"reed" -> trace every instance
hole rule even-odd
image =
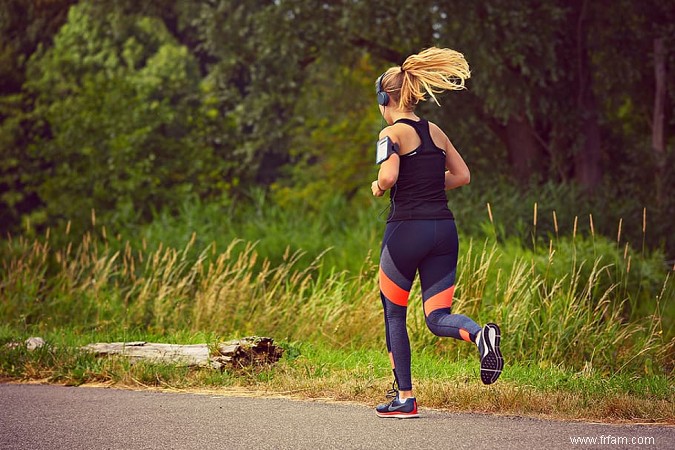
[[[182,332],[212,334],[225,337],[255,334],[270,335],[289,342],[318,342],[336,348],[384,349],[382,313],[376,277],[378,265],[367,248],[359,270],[351,271],[324,264],[328,248],[308,260],[305,252],[287,245],[282,254],[274,258],[260,255],[259,243],[233,238],[222,250],[215,241],[196,248],[201,239],[194,232],[180,248],[121,242],[99,226],[79,240],[60,247],[51,245],[53,234],[34,239],[19,237],[2,241],[2,270],[0,274],[0,318],[15,329],[41,331],[65,328],[119,335],[135,330],[156,335]],[[483,239],[462,240],[454,312],[466,314],[480,322],[497,321],[504,331],[503,347],[507,360],[612,373],[672,370],[673,331],[665,326],[666,305],[673,305],[674,290],[671,274],[626,244],[623,248],[599,235],[588,238],[576,232],[571,237],[558,236],[547,245],[525,248],[514,240],[499,241],[494,233]],[[430,348],[449,357],[464,358],[476,350],[462,342],[438,339],[426,329],[417,282],[411,293],[409,324],[411,341],[416,350]]]

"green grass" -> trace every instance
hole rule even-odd
[[[76,350],[79,346],[119,336],[83,336],[75,332],[63,331],[46,336],[47,346],[29,352],[24,346],[12,349],[0,345],[0,376],[6,380],[38,381],[71,385],[91,383],[130,388],[153,388],[196,392],[227,393],[233,391],[266,396],[283,395],[294,397],[351,401],[372,405],[383,400],[392,378],[387,355],[381,350],[336,349],[325,345],[283,342],[279,343],[285,350],[284,357],[276,365],[265,368],[232,372],[180,367],[165,364],[141,363],[130,364],[126,359],[117,357],[98,357]],[[477,355],[459,359],[429,351],[420,351],[413,354],[413,378],[417,397],[422,407],[456,411],[491,412],[558,418],[609,421],[648,421],[664,423],[675,423],[673,380],[661,375],[638,376],[623,374],[606,377],[595,371],[512,362],[508,358],[504,374],[494,386],[484,386],[479,382]],[[182,335],[153,336],[157,342],[216,342],[217,337],[201,335],[190,336]],[[28,337],[3,325],[0,329],[0,342],[19,341]]]

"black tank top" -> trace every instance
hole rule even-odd
[[[397,182],[390,192],[390,211],[387,222],[421,219],[454,219],[453,215],[447,205],[447,199],[445,191],[445,152],[434,144],[430,134],[428,121],[422,119],[418,121],[407,119],[399,119],[394,123],[404,123],[414,128],[421,140],[421,145],[408,154],[400,156],[400,167]]]

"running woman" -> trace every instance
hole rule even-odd
[[[495,383],[504,367],[500,348],[500,329],[495,323],[489,323],[482,327],[469,317],[451,313],[458,255],[458,236],[453,215],[447,205],[446,191],[468,184],[470,180],[470,170],[447,136],[438,126],[415,115],[415,105],[429,97],[439,104],[435,95],[447,90],[462,90],[471,73],[463,54],[450,49],[433,47],[408,57],[402,65],[390,68],[377,79],[376,90],[380,112],[388,125],[379,134],[380,139],[389,138],[395,150],[380,166],[377,179],[371,185],[373,196],[380,197],[390,189],[390,210],[381,247],[379,274],[380,294],[384,310],[386,342],[394,375],[394,384],[386,396],[392,400],[375,408],[379,417],[409,418],[418,417],[417,403],[413,394],[411,376],[411,351],[406,325],[406,317],[409,294],[415,275],[419,272],[426,325],[436,335],[475,343],[479,351],[481,380],[486,384]]]

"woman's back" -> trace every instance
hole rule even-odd
[[[429,122],[423,119],[416,121],[409,119],[398,119],[395,124],[404,124],[409,130],[401,130],[403,139],[401,144],[399,175],[396,185],[392,188],[390,196],[391,208],[388,221],[423,219],[452,219],[453,215],[447,206],[447,198],[445,192],[445,152],[434,143],[429,130]],[[411,143],[417,143],[417,147],[412,147]],[[416,140],[411,134],[416,135]]]

